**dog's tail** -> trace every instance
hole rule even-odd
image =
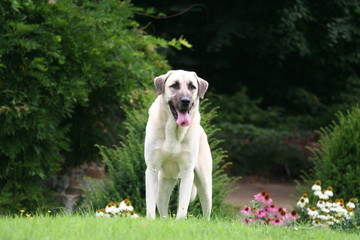
[[[196,184],[193,184],[191,193],[190,202],[194,201],[196,197],[197,193],[197,189],[195,185]]]

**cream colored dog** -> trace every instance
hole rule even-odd
[[[197,191],[202,206],[203,216],[209,219],[212,205],[212,158],[206,134],[200,125],[199,98],[203,98],[209,84],[204,80],[198,77],[195,72],[191,72],[180,70],[172,70],[163,75],[157,77],[153,80],[157,90],[158,96],[150,108],[148,122],[146,127],[145,150],[145,160],[147,165],[146,174],[146,197],[147,217],[151,219],[155,219],[157,207],[161,217],[168,217],[168,207],[171,193],[179,178],[180,180],[179,197],[177,214],[177,218],[182,218],[187,217],[188,206],[191,200],[195,198]]]

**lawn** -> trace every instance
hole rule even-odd
[[[80,216],[67,215],[63,216],[36,216],[32,219],[28,218],[14,217],[0,217],[0,239],[4,239],[9,240],[13,239],[40,240],[47,239],[51,240],[62,239],[104,239],[108,240],[115,239],[180,239],[224,239],[228,240],[233,239],[260,239],[273,240],[284,239],[288,240],[299,239],[339,239],[343,240],[350,239],[359,239],[359,235],[326,229],[312,229],[299,227],[297,230],[291,228],[264,226],[246,226],[235,220],[216,219],[209,221],[194,218],[186,220],[176,220],[172,219],[151,221],[144,218],[133,219],[119,218],[98,218],[90,216]]]

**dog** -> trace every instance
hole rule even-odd
[[[146,127],[145,148],[144,155],[147,168],[145,173],[146,183],[146,210],[147,218],[152,219],[156,218],[156,206],[161,218],[167,218],[169,202],[172,191],[179,178],[180,180],[177,219],[186,218],[189,204],[198,194],[202,208],[203,216],[209,220],[212,206],[212,157],[206,134],[200,124],[199,99],[203,99],[204,95],[208,88],[208,82],[197,76],[195,72],[191,72],[182,70],[171,70],[165,74],[155,78],[154,81],[158,96],[149,109],[149,115]]]

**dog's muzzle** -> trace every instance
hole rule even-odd
[[[191,123],[190,115],[189,114],[193,104],[191,106],[191,101],[190,99],[186,97],[182,97],[179,102],[180,103],[178,107],[175,106],[172,102],[172,101],[169,102],[169,106],[175,120],[178,125],[184,127],[188,127]]]

